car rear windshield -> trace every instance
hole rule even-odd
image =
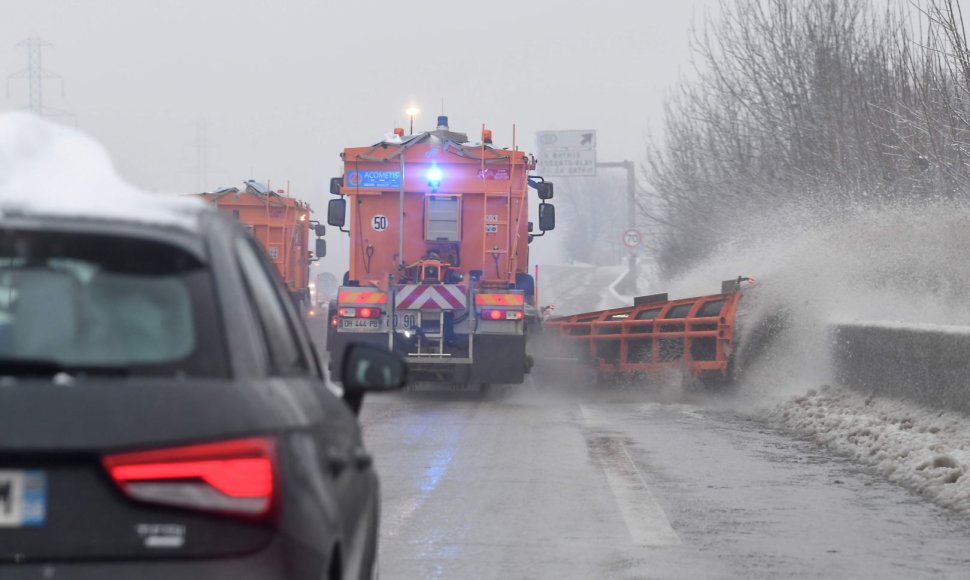
[[[207,269],[195,256],[177,246],[139,238],[94,234],[0,230],[0,374],[35,374],[46,369],[55,372],[98,372],[128,375],[225,377],[228,367],[220,334],[212,281]]]

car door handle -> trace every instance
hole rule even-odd
[[[349,464],[349,458],[344,454],[335,449],[329,449],[326,454],[326,459],[327,465],[333,475],[336,476],[340,474]]]
[[[367,452],[364,448],[358,447],[354,453],[354,461],[358,470],[364,470],[370,468],[373,464],[373,456]]]

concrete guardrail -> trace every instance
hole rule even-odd
[[[921,405],[970,414],[970,327],[904,323],[875,322],[842,323],[834,328],[834,346],[833,359],[837,378],[842,384],[862,392],[909,400]]]

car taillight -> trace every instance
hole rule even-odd
[[[481,310],[481,317],[486,320],[523,320],[523,312],[515,310],[487,309]]]
[[[332,317],[330,322],[332,327],[337,327],[339,323],[338,317],[337,316],[333,316],[335,317]]]
[[[338,309],[338,314],[340,317],[353,318],[377,318],[381,316],[381,311],[379,308],[367,307],[343,307]]]
[[[270,519],[274,511],[276,462],[275,443],[271,438],[246,438],[211,443],[115,454],[104,456],[102,462],[111,477],[127,496],[142,501],[258,519]]]

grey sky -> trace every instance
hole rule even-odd
[[[79,127],[107,145],[121,173],[140,187],[161,191],[194,191],[197,183],[196,123],[204,119],[207,128],[208,189],[252,177],[282,186],[289,179],[293,195],[310,200],[319,211],[325,202],[324,183],[339,172],[338,154],[343,147],[370,144],[396,126],[406,126],[405,108],[412,103],[422,109],[414,129],[430,129],[443,101],[453,129],[476,134],[484,121],[494,132],[497,145],[512,145],[512,124],[517,123],[517,144],[532,152],[535,130],[597,129],[600,160],[640,159],[646,130],[659,124],[663,94],[687,66],[688,29],[693,18],[716,1],[607,0],[594,3],[555,0],[495,1],[486,5],[426,0],[372,2],[199,0],[0,0],[0,73],[4,77],[26,67],[26,50],[15,43],[36,34],[52,44],[43,50],[45,68],[64,77],[66,97],[55,81],[44,84],[45,105],[74,113]],[[0,109],[26,107],[29,90],[25,81],[10,81]]]

